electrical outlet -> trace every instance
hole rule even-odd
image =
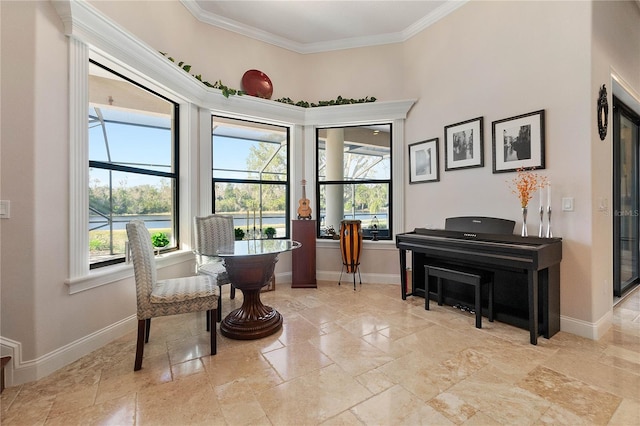
[[[9,218],[10,218],[10,201],[8,200],[0,200],[0,218],[4,219]]]
[[[606,197],[599,197],[598,200],[598,211],[605,212],[609,211],[608,210],[608,201]]]
[[[574,198],[572,197],[563,197],[562,200],[562,211],[573,211],[574,209]]]

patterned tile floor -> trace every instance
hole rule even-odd
[[[350,286],[320,281],[318,289],[291,289],[285,284],[278,285],[276,291],[262,293],[263,302],[278,309],[285,317],[282,331],[257,341],[234,341],[218,335],[218,355],[210,357],[203,313],[153,319],[142,370],[134,373],[135,331],[36,382],[6,389],[1,396],[1,425],[72,425],[76,424],[147,425],[225,424],[232,425],[411,425],[423,424],[514,425],[640,425],[640,290],[616,306],[612,329],[598,342],[561,332],[549,340],[541,338],[537,346],[529,345],[529,332],[498,322],[483,321],[483,330],[474,328],[474,316],[451,307],[432,305],[432,311],[425,311],[423,298],[400,299],[398,285],[361,285],[356,292]],[[241,304],[242,292],[232,302],[225,287],[223,306],[224,315]]]

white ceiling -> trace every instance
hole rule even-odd
[[[183,5],[200,21],[300,53],[310,53],[400,42],[406,40],[467,2],[469,0],[389,0],[385,1],[355,0],[282,0],[276,1],[266,0],[256,1],[234,0],[180,0]]]

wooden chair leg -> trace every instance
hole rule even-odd
[[[205,314],[206,318],[206,330],[209,331],[210,331],[211,327],[211,321],[210,312],[208,311],[207,310]]]
[[[138,320],[137,346],[136,347],[136,355],[134,367],[134,371],[137,371],[141,369],[142,362],[144,349],[146,329],[147,327],[147,320]]]
[[[217,312],[216,317],[217,322],[221,322],[222,320],[222,290],[221,292],[220,290],[220,295],[218,299],[218,302],[216,312]],[[232,292],[234,292],[234,289],[232,285],[231,284]],[[221,286],[220,289],[221,290]]]
[[[212,325],[210,332],[210,345],[211,355],[215,355],[217,352],[217,336],[216,327],[214,321],[214,315],[217,316],[216,311],[217,310],[209,310],[207,313],[209,320]]]
[[[233,284],[230,284],[230,299],[235,299],[235,295],[236,291],[235,286],[234,288]]]
[[[150,318],[145,320],[146,321],[145,328],[146,326],[145,339],[145,343],[148,343],[149,340],[150,330],[151,319]]]

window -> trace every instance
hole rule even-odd
[[[212,209],[214,213],[233,215],[236,229],[241,229],[245,239],[258,239],[266,237],[265,230],[270,227],[276,229],[275,238],[285,238],[289,236],[289,129],[285,127],[214,116],[212,124],[212,158],[213,204]]]
[[[614,240],[614,296],[621,297],[640,283],[640,116],[614,96],[613,121],[614,177],[614,213],[613,218]]]
[[[316,208],[319,213],[319,238],[331,238],[332,230],[338,232],[341,221],[346,219],[362,221],[363,238],[368,239],[374,238],[390,240],[392,235],[391,224],[392,191],[391,124],[373,125],[317,129],[316,145],[317,153],[317,204]]]
[[[171,242],[162,250],[176,248],[178,243],[177,226],[177,166],[176,155],[178,143],[178,104],[91,60],[89,67],[88,153],[89,157],[89,261],[91,269],[125,261],[126,223],[135,219],[144,220],[151,234],[163,232]]]

